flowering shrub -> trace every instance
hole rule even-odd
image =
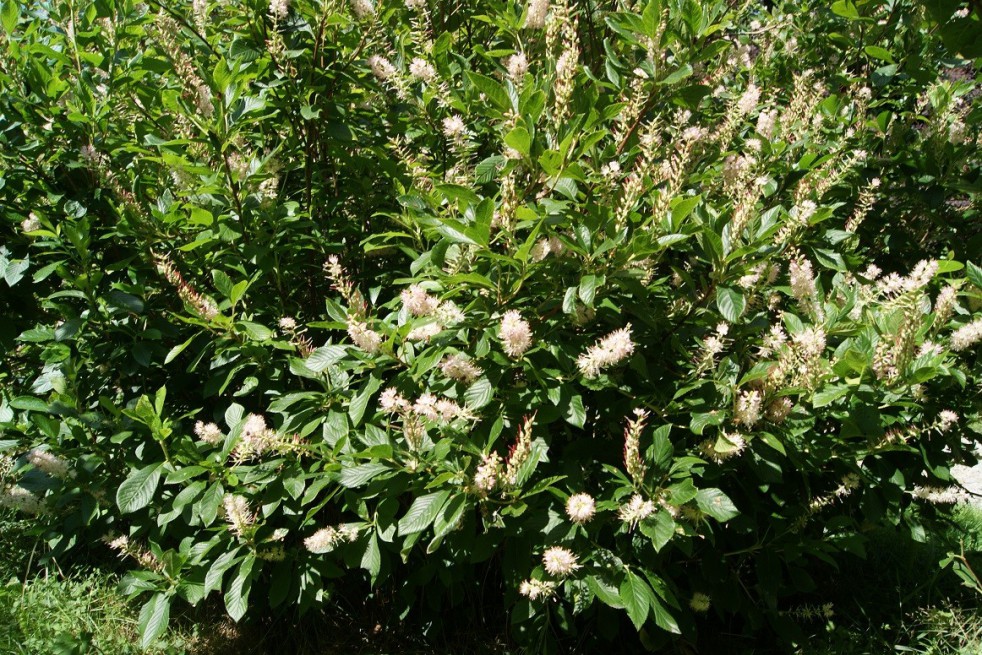
[[[56,554],[102,539],[133,565],[124,587],[147,600],[140,618],[147,643],[165,628],[172,604],[220,594],[233,619],[268,606],[307,609],[340,593],[390,593],[400,613],[486,598],[509,609],[516,638],[532,643],[592,622],[609,638],[630,624],[656,641],[676,632],[695,639],[709,611],[789,630],[788,602],[812,589],[811,572],[844,553],[863,554],[863,532],[873,524],[899,524],[918,536],[935,508],[913,511],[934,489],[951,486],[950,465],[971,462],[978,434],[982,287],[977,86],[964,31],[977,30],[979,17],[958,6],[858,2],[763,4],[692,0],[438,3],[352,0],[169,4],[100,0],[83,5],[6,1],[2,10],[0,191],[5,207],[2,404],[3,504],[36,514]]]

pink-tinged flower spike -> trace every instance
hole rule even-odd
[[[546,572],[555,577],[565,577],[576,571],[580,566],[577,562],[577,558],[575,554],[568,549],[561,547],[555,546],[546,550],[543,556],[543,564]]]
[[[532,333],[529,323],[523,319],[517,310],[509,310],[502,318],[500,329],[500,337],[503,343],[503,350],[514,359],[520,359],[530,346],[532,341]]]

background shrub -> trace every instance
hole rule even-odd
[[[194,604],[217,592],[235,620],[254,606],[307,610],[342,593],[383,594],[397,614],[433,623],[451,605],[477,620],[486,605],[508,608],[515,638],[534,646],[637,629],[651,646],[677,632],[694,641],[711,613],[794,638],[795,616],[785,610],[815,589],[814,570],[863,549],[872,526],[900,525],[919,540],[940,505],[910,511],[920,500],[954,501],[949,466],[972,462],[979,424],[979,342],[982,338],[977,83],[967,32],[980,18],[955,4],[648,2],[369,2],[20,3],[3,3],[2,194],[9,237],[0,254],[5,281],[2,390],[4,504],[35,514],[56,555],[103,539],[135,566],[123,588],[146,599],[140,620],[145,644],[163,631],[176,598]]]

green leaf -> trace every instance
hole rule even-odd
[[[565,420],[572,425],[580,428],[584,427],[586,419],[586,411],[581,394],[578,394],[571,397],[564,415]]]
[[[696,496],[696,503],[703,512],[721,522],[727,521],[739,515],[739,511],[726,494],[717,488],[701,489]]]
[[[434,535],[438,538],[444,536],[456,528],[467,507],[467,495],[462,493],[454,495],[445,505],[437,516],[434,522]]]
[[[330,366],[336,364],[345,358],[347,351],[347,347],[342,345],[328,345],[315,350],[304,362],[307,368],[315,372],[321,372]]]
[[[492,399],[494,392],[494,387],[486,377],[482,376],[469,387],[464,395],[465,406],[470,409],[476,410],[485,407]]]
[[[220,555],[212,564],[205,576],[204,590],[205,596],[212,591],[221,589],[223,575],[232,566],[237,563],[236,557],[240,549],[237,547]]]
[[[398,532],[400,536],[404,536],[420,532],[428,528],[434,520],[449,496],[450,491],[444,490],[416,498],[407,512],[398,522]]]
[[[895,63],[894,57],[890,51],[879,46],[871,45],[865,47],[864,50],[869,56],[892,64]]]
[[[675,523],[668,511],[659,511],[653,516],[645,519],[640,522],[638,526],[640,531],[651,540],[656,552],[661,550],[671,539],[675,533]]]
[[[823,389],[815,393],[812,402],[814,408],[818,408],[826,406],[832,403],[836,400],[848,394],[851,388],[845,385],[839,385]]]
[[[17,22],[20,18],[20,14],[19,3],[15,0],[7,0],[3,5],[3,10],[0,14],[0,20],[3,24],[3,28],[8,34],[12,34],[17,27]]]
[[[147,506],[152,499],[161,476],[162,461],[132,472],[117,490],[116,499],[117,505],[122,513],[130,513]]]
[[[255,341],[266,341],[272,338],[274,332],[267,327],[257,323],[246,321],[241,321],[236,324],[248,335],[246,336]]]
[[[681,631],[676,621],[657,597],[652,595],[651,602],[651,607],[655,620],[657,626],[670,633],[675,634],[681,634]]]
[[[229,297],[233,287],[233,283],[229,276],[225,272],[216,269],[212,271],[212,277],[216,287],[224,296]]]
[[[224,597],[226,611],[236,623],[244,616],[248,608],[248,598],[251,588],[251,576],[253,565],[256,557],[250,553],[242,562],[237,573]]]
[[[658,82],[661,85],[670,85],[675,84],[687,78],[693,74],[693,67],[689,64],[685,64],[685,65],[674,71]]]
[[[491,78],[474,72],[467,72],[467,76],[473,86],[493,104],[502,110],[506,111],[512,109],[512,103],[506,91],[498,82]]]
[[[636,629],[640,631],[646,621],[650,608],[650,603],[653,593],[647,583],[637,575],[628,570],[619,590],[619,597]]]
[[[834,14],[853,20],[859,19],[860,15],[856,7],[855,3],[850,0],[838,0],[833,3],[831,9]]]
[[[732,323],[737,321],[745,310],[746,304],[746,300],[742,294],[733,289],[725,287],[719,287],[717,290],[717,305],[722,316],[728,321]]]
[[[982,289],[982,268],[970,261],[966,261],[966,277],[975,287]]]
[[[381,569],[381,556],[377,534],[373,531],[367,543],[359,565],[369,573],[373,581],[376,579]]]
[[[524,127],[519,126],[512,129],[504,138],[504,143],[526,157],[530,156],[531,138],[528,132]]]
[[[370,401],[371,397],[379,388],[382,384],[381,379],[371,376],[365,383],[360,391],[351,399],[348,409],[348,414],[354,427],[359,425],[364,415]]]
[[[157,639],[163,635],[169,622],[170,604],[170,599],[165,593],[157,593],[141,608],[138,626],[140,634],[140,648],[149,649]]]
[[[618,589],[612,585],[594,576],[587,576],[585,580],[589,588],[594,594],[598,598],[607,605],[615,609],[624,609],[624,604],[620,598]]]
[[[343,469],[340,473],[338,480],[341,485],[350,488],[355,488],[364,485],[379,475],[389,470],[389,466],[376,462],[364,464],[350,468]]]
[[[174,347],[169,351],[165,358],[164,363],[165,365],[168,364],[176,358],[182,352],[188,347],[197,335],[194,335],[184,342],[184,343]]]
[[[725,413],[717,410],[709,412],[693,414],[690,423],[690,428],[692,432],[698,435],[702,435],[706,426],[717,426],[722,424],[726,418]]]
[[[592,307],[596,293],[597,283],[597,277],[589,273],[581,278],[578,290],[578,295],[581,301],[588,307]]]

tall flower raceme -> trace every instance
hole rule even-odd
[[[643,485],[646,468],[640,448],[640,438],[643,431],[649,414],[646,410],[636,409],[634,413],[635,417],[629,420],[624,432],[624,464],[629,475],[636,485]]]
[[[524,418],[518,432],[515,441],[512,445],[505,463],[504,478],[504,483],[511,486],[519,484],[523,468],[532,455],[532,427],[535,416],[534,414]]]
[[[596,378],[605,369],[620,363],[634,352],[635,345],[632,339],[631,325],[627,324],[624,328],[616,330],[603,338],[578,357],[577,365],[581,374],[586,378]]]
[[[166,280],[174,286],[183,302],[194,309],[196,313],[204,319],[211,320],[218,317],[218,308],[212,299],[201,294],[188,282],[184,278],[167,255],[155,254],[154,258],[157,270]]]

